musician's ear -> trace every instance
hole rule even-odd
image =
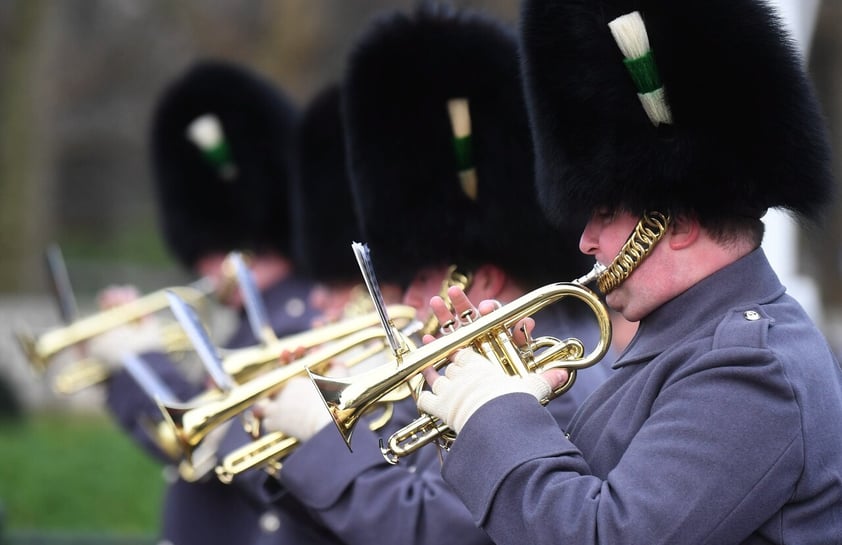
[[[668,235],[669,246],[674,250],[678,250],[686,248],[693,244],[699,237],[701,229],[699,221],[695,216],[686,214],[677,214],[670,223]]]
[[[469,298],[476,303],[488,299],[499,299],[500,295],[507,284],[508,276],[502,269],[495,265],[491,264],[485,264],[478,267],[474,272],[472,282],[467,294]]]

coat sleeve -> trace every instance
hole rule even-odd
[[[662,388],[644,424],[622,454],[618,464],[605,475],[593,475],[582,453],[559,430],[531,398],[522,394],[506,395],[483,406],[466,424],[446,461],[442,472],[470,510],[474,518],[498,545],[568,543],[651,543],[716,544],[741,542],[794,494],[795,480],[803,467],[802,429],[797,401],[781,367],[769,351],[749,350],[724,357],[713,351]]]
[[[172,462],[170,458],[157,444],[149,434],[148,427],[156,425],[164,419],[154,399],[149,398],[127,371],[121,370],[113,374],[106,385],[106,405],[120,427],[146,452],[162,462]],[[151,368],[179,399],[186,400],[201,392],[201,387],[192,383],[179,371],[178,366],[162,353],[149,353],[143,355],[144,359]]]
[[[372,432],[361,422],[354,431],[353,445],[354,451],[350,452],[333,426],[323,429],[285,460],[280,479],[282,488],[308,508],[317,520],[349,545],[368,545],[372,543],[401,543],[405,545],[434,543],[467,545],[491,543],[485,532],[477,528],[466,508],[441,477],[441,465],[437,447],[429,445],[394,466],[386,463],[378,448],[378,433]],[[396,409],[396,421],[406,422],[418,415],[413,401],[409,400]]]

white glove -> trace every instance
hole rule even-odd
[[[502,368],[469,348],[458,352],[450,365],[446,368],[445,375],[436,379],[432,386],[432,391],[423,391],[416,402],[420,411],[436,417],[448,424],[458,434],[472,415],[484,404],[498,397],[511,393],[519,392],[532,394],[539,401],[548,397],[551,393],[550,384],[540,375],[530,374],[525,377],[507,376]]]
[[[95,337],[88,342],[87,347],[88,354],[92,357],[104,362],[112,370],[118,369],[122,367],[121,359],[124,353],[140,354],[148,352],[164,350],[162,333],[157,320],[152,317],[143,318],[139,323],[132,323],[121,326]]]
[[[279,431],[302,441],[306,441],[331,422],[330,414],[324,404],[310,379],[302,377],[297,377],[290,380],[283,389],[274,399],[261,401],[260,406],[260,411],[263,415],[263,428],[267,433]]]

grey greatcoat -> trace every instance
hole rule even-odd
[[[278,510],[268,510],[264,498],[257,493],[262,489],[263,474],[259,469],[236,478],[233,485],[225,485],[212,475],[202,481],[192,483],[179,479],[167,486],[162,514],[161,535],[162,542],[174,545],[225,545],[262,543],[269,539],[276,543],[318,543],[311,539],[313,528],[306,520]],[[148,452],[162,461],[172,462],[149,438],[141,422],[146,418],[158,423],[162,417],[156,403],[147,396],[127,373],[119,372],[108,382],[107,403],[117,422]],[[314,311],[306,304],[310,289],[310,283],[296,277],[290,277],[262,292],[272,326],[278,336],[282,337],[308,329],[315,316]],[[187,400],[204,390],[203,386],[190,383],[164,354],[143,354],[151,367],[180,399]],[[226,344],[230,349],[257,344],[244,313],[240,318],[235,332]],[[229,428],[220,448],[220,456],[246,442],[248,438],[235,421]],[[275,534],[286,533],[285,540],[276,540]],[[262,486],[254,485],[258,477]]]
[[[466,424],[444,464],[443,475],[462,498],[476,521],[500,545],[576,543],[645,544],[842,544],[842,371],[821,333],[781,285],[760,249],[705,279],[643,319],[638,334],[614,365],[615,371],[574,416],[567,439],[552,419],[529,396],[511,393],[482,406]]]
[[[356,426],[352,443],[354,451],[350,453],[333,425],[324,428],[285,459],[279,482],[272,480],[269,484],[279,499],[294,497],[323,526],[339,536],[345,545],[399,544],[406,545],[454,545],[491,544],[489,537],[473,523],[470,513],[441,477],[440,450],[432,445],[420,449],[393,467],[386,463],[378,447],[378,438],[385,438],[419,416],[414,401],[410,399],[396,405],[392,419],[384,429],[374,432],[363,421]],[[548,405],[548,410],[538,408],[557,430],[568,422],[580,402],[605,379],[610,368],[608,362],[583,371],[571,391]],[[539,322],[540,334],[552,334],[562,338],[578,337],[589,347],[595,346],[599,330],[586,318],[573,318],[565,312],[555,311]]]

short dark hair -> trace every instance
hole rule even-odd
[[[762,220],[754,217],[746,216],[733,216],[735,217],[719,218],[713,220],[704,218],[700,218],[700,224],[716,242],[725,245],[731,244],[745,238],[750,242],[753,248],[757,248],[761,245],[765,231],[765,225]]]

